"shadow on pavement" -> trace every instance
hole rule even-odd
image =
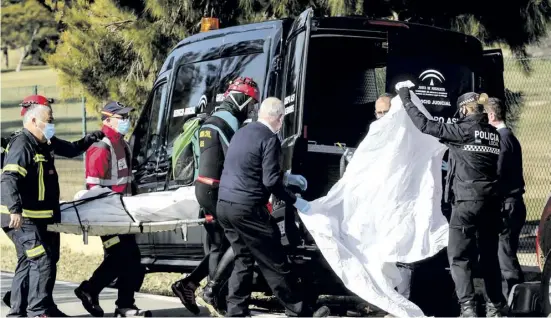
[[[211,317],[209,311],[205,308],[201,308],[200,314],[196,316],[184,308],[172,308],[170,309],[163,309],[151,310],[153,317]],[[113,312],[106,312],[103,317],[113,317]],[[90,315],[78,315],[73,317],[93,317]]]

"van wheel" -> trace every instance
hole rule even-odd
[[[548,253],[544,266],[542,274],[541,292],[542,298],[542,310],[543,316],[551,316],[551,253]]]

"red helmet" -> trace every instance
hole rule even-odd
[[[232,81],[231,81],[229,86],[227,90],[224,94],[224,98],[228,96],[230,92],[235,91],[242,93],[252,98],[258,103],[260,99],[260,94],[257,83],[249,77],[239,77]]]
[[[36,105],[36,104],[45,106],[50,107],[50,101],[45,97],[41,95],[30,95],[24,99],[20,105],[21,107],[22,105],[21,115],[23,117],[27,110],[31,105]]]

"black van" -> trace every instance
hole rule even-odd
[[[130,141],[133,151],[135,178],[139,193],[171,190],[189,184],[172,178],[171,161],[172,143],[181,132],[185,120],[202,113],[209,113],[221,102],[229,81],[238,76],[252,77],[259,85],[262,98],[278,96],[286,106],[284,125],[281,131],[284,150],[284,169],[305,175],[309,182],[309,189],[302,196],[309,200],[323,196],[341,176],[343,149],[356,147],[365,135],[370,124],[374,119],[374,101],[385,91],[393,93],[395,82],[410,79],[417,85],[415,91],[436,120],[447,122],[455,121],[457,96],[468,91],[484,91],[493,96],[504,98],[502,50],[484,50],[480,41],[473,37],[447,30],[421,25],[390,21],[375,21],[359,17],[315,18],[310,8],[296,19],[275,20],[227,28],[203,33],[186,38],[175,47],[162,66],[150,97],[142,112]],[[144,263],[150,271],[190,272],[204,256],[204,233],[199,226],[185,233],[168,232],[138,235],[138,239]],[[346,293],[346,289],[334,287],[341,281],[330,281],[334,277],[292,208],[274,199],[273,214],[280,222],[284,242],[292,258],[307,264],[317,263],[308,270],[317,284],[318,292]]]

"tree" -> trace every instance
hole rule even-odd
[[[449,3],[435,0],[293,0],[140,0],[75,0],[66,1],[61,20],[64,30],[55,53],[47,57],[48,64],[59,70],[62,85],[72,88],[81,88],[96,107],[109,99],[116,99],[131,105],[138,106],[144,103],[157,72],[171,49],[186,36],[198,32],[201,18],[205,16],[214,16],[219,18],[222,27],[269,19],[296,16],[308,7],[313,7],[317,16],[354,15],[366,15],[372,18],[382,18],[421,23],[458,30],[472,34],[489,44],[502,43],[508,44],[517,56],[526,56],[525,47],[536,42],[544,34],[551,17],[550,0],[520,0],[501,3],[497,0],[468,0]],[[42,0],[52,8],[56,1]]]
[[[2,38],[1,36],[2,45],[14,49],[21,48],[22,52],[16,71],[20,71],[24,60],[32,49],[34,43],[38,40],[56,36],[57,32],[55,19],[52,12],[35,0],[24,1],[6,4],[2,3]]]

